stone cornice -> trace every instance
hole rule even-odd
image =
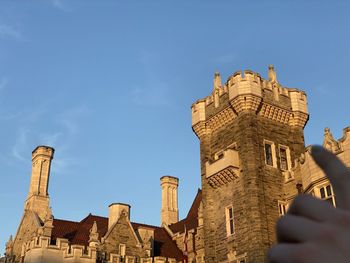
[[[222,186],[228,183],[238,177],[237,170],[238,169],[232,166],[230,166],[213,175],[208,178],[208,182],[213,188],[217,188]]]
[[[236,115],[231,107],[228,107],[216,114],[212,117],[206,122],[206,126],[213,132],[221,128],[229,123],[237,117],[237,115]]]
[[[238,96],[232,100],[230,102],[235,111],[239,114],[242,112],[247,111],[251,111],[256,112],[262,100],[262,98],[253,94],[244,94]]]
[[[289,123],[292,112],[289,111],[273,105],[272,104],[264,103],[263,102],[261,109],[258,114],[259,115],[268,119],[274,120],[275,121],[280,122],[284,124],[288,124]]]

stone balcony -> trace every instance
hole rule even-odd
[[[235,178],[239,177],[239,172],[240,168],[239,161],[239,156],[238,151],[232,149],[228,149],[215,155],[215,160],[212,162],[206,162],[206,177],[210,185],[214,188],[216,188],[224,185],[231,181]]]

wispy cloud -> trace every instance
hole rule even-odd
[[[65,128],[65,132],[68,132],[69,135],[72,135],[77,134],[79,127],[78,123],[78,119],[82,118],[86,116],[90,113],[90,110],[85,106],[79,106],[67,110],[58,115],[56,121],[58,123],[63,127]]]
[[[27,162],[29,161],[28,158],[24,157],[27,154],[24,154],[24,149],[28,148],[27,147],[28,141],[27,142],[28,136],[28,131],[24,128],[20,128],[22,129],[19,129],[15,143],[12,148],[11,152],[13,157],[23,162]]]
[[[0,24],[0,38],[13,38],[17,40],[22,40],[22,35],[20,31],[12,26],[4,24]]]
[[[17,125],[18,126],[15,140],[11,150],[11,157],[22,162],[29,162],[28,154],[32,149],[33,145],[46,145],[54,147],[59,153],[54,160],[54,164],[53,171],[61,174],[69,172],[70,167],[78,162],[75,158],[70,155],[71,146],[79,132],[79,127],[81,119],[85,117],[90,112],[87,107],[82,106],[74,107],[58,113],[52,113],[49,108],[43,106],[28,113],[20,115]],[[41,125],[46,122],[45,126]]]
[[[44,145],[55,146],[59,140],[63,135],[63,133],[61,132],[54,132],[56,133],[45,134],[41,134],[40,139]]]

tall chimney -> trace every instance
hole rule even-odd
[[[129,221],[130,219],[130,205],[121,203],[111,203],[113,204],[109,205],[109,214],[108,225],[108,229],[116,222],[117,222],[120,216],[123,211],[127,213],[128,215]]]
[[[32,173],[31,177],[29,190],[28,197],[26,201],[25,208],[33,211],[37,213],[42,220],[45,218],[49,208],[49,196],[48,192],[49,180],[51,164],[54,154],[54,148],[47,146],[38,146],[33,150],[32,155]]]
[[[175,177],[169,176],[164,176],[160,178],[161,183],[162,197],[161,220],[161,224],[165,223],[163,224],[169,225],[178,222],[178,195],[177,188],[178,190],[179,179]]]

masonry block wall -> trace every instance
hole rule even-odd
[[[200,140],[201,176],[202,180],[205,262],[229,262],[242,259],[246,262],[265,262],[266,251],[275,241],[275,224],[279,216],[278,201],[283,200],[285,195],[284,191],[289,179],[288,191],[290,196],[297,193],[296,185],[299,179],[294,180],[292,171],[294,159],[304,152],[304,144],[303,129],[308,119],[307,104],[305,93],[299,90],[282,87],[277,81],[275,69],[269,66],[269,80],[264,80],[256,73],[250,71],[238,72],[230,77],[225,85],[221,84],[220,74],[216,73],[214,79],[214,88],[211,95],[193,104],[192,109],[192,128]],[[235,225],[229,226],[231,218]]]

